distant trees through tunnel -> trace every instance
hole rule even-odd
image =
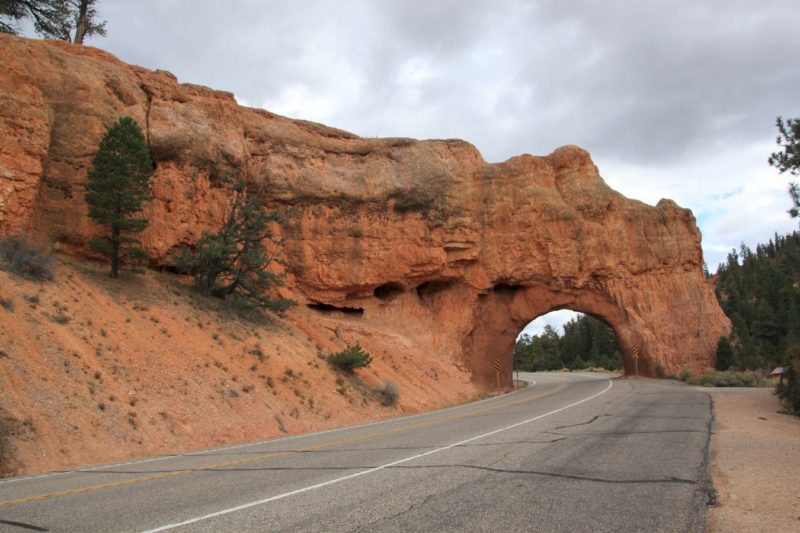
[[[601,368],[616,370],[623,368],[623,362],[613,329],[603,322],[588,315],[563,311],[556,311],[542,316],[528,325],[518,337],[513,351],[514,367],[519,370],[528,371],[558,370],[563,369],[577,370],[589,368]]]

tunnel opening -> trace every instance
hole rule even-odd
[[[512,353],[513,369],[524,371],[585,370],[598,370],[619,371],[624,368],[623,357],[615,331],[602,318],[566,309],[561,309],[544,314],[527,324],[517,337]]]

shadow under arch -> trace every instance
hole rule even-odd
[[[500,369],[500,387],[512,387],[513,349],[518,333],[534,319],[553,311],[567,309],[591,316],[603,322],[613,330],[622,357],[625,375],[633,375],[638,370],[639,375],[655,375],[658,371],[648,356],[645,338],[640,325],[634,321],[624,307],[602,292],[586,288],[573,288],[557,290],[544,284],[531,283],[523,285],[515,285],[512,290],[505,289],[488,291],[478,299],[478,320],[475,327],[464,340],[464,352],[472,355],[469,363],[475,380],[490,386],[496,384],[496,364]]]

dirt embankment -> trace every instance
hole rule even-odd
[[[193,293],[186,279],[151,271],[110,281],[103,266],[61,260],[53,283],[32,283],[0,271],[0,451],[4,473],[27,473],[219,445],[320,429],[464,402],[480,393],[454,362],[410,347],[387,327],[334,312],[320,313],[299,305],[287,318],[258,323],[243,321],[232,312]],[[357,341],[374,357],[372,364],[352,377],[331,369],[323,357]],[[380,391],[388,380],[400,386],[397,406],[382,406]]]
[[[800,426],[800,419],[780,412],[781,408],[771,389],[757,388],[718,388],[704,390],[710,394],[714,402],[716,421],[712,444],[711,472],[718,497],[718,505],[710,508],[707,517],[707,529],[712,532],[731,533],[774,531],[800,531]]]

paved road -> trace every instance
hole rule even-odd
[[[533,386],[501,397],[427,414],[349,428],[241,446],[0,482],[0,531],[10,531],[387,531],[702,531],[707,493],[707,460],[711,415],[709,396],[677,383],[643,379],[612,379],[588,375],[551,373],[524,375],[536,382]]]

